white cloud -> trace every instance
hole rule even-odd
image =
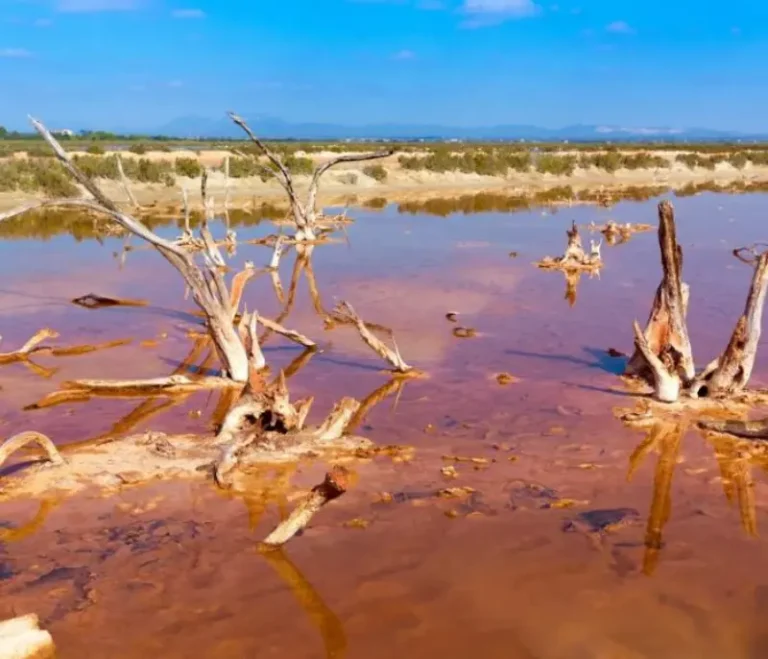
[[[397,60],[411,60],[415,58],[415,54],[412,50],[404,49],[393,54],[392,59]]]
[[[207,17],[204,11],[200,9],[179,9],[173,11],[172,14],[173,17],[179,19],[201,19]]]
[[[531,0],[464,0],[462,11],[470,17],[461,26],[468,28],[475,28],[499,24],[507,20],[536,16],[542,9]]]
[[[531,16],[539,11],[539,7],[530,0],[464,0],[463,8],[466,13],[473,14],[483,14],[500,15],[510,17],[520,17]]]
[[[18,48],[5,48],[0,50],[0,58],[6,58],[21,59],[28,58],[32,57],[32,53],[26,49]]]
[[[58,0],[56,7],[60,12],[71,13],[105,12],[110,11],[129,11],[138,9],[141,0]]]
[[[623,34],[633,34],[635,31],[629,24],[624,21],[615,21],[607,25],[605,29],[609,32]]]

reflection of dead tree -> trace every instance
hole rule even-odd
[[[645,224],[636,224],[626,223],[621,225],[610,219],[605,225],[597,225],[593,222],[587,227],[590,232],[598,232],[602,233],[607,243],[612,246],[625,243],[631,238],[634,233],[646,232],[654,229],[653,225]]]
[[[262,553],[263,557],[290,589],[301,607],[321,634],[325,649],[326,659],[340,659],[345,655],[347,647],[347,641],[342,622],[325,603],[317,592],[299,570],[290,560],[282,549],[271,549]]]
[[[331,168],[341,163],[360,162],[387,157],[393,154],[394,150],[388,149],[370,153],[348,154],[337,156],[316,167],[312,175],[307,195],[306,202],[302,202],[299,198],[293,177],[290,171],[283,161],[261,140],[254,134],[243,119],[232,112],[230,117],[248,136],[262,155],[267,158],[270,166],[263,166],[262,170],[276,179],[288,196],[293,221],[296,227],[295,241],[316,241],[319,231],[319,223],[323,218],[321,213],[317,209],[317,197],[321,176]]]
[[[646,528],[643,572],[649,576],[655,571],[663,544],[663,530],[670,517],[671,507],[671,491],[674,472],[677,465],[682,439],[689,425],[684,422],[671,423],[664,421],[657,421],[650,426],[646,437],[635,449],[629,459],[630,464],[627,477],[629,481],[647,455],[654,451],[660,453],[656,464],[652,500]]]
[[[752,453],[751,447],[744,442],[735,441],[731,438],[716,434],[705,435],[713,446],[720,471],[723,490],[729,504],[738,506],[741,524],[746,534],[752,537],[758,537],[754,485],[754,479],[752,473],[752,464],[761,464],[765,466],[768,462],[767,457],[763,451]]]
[[[264,540],[263,544],[269,547],[279,547],[287,542],[306,527],[314,515],[327,503],[339,497],[345,493],[349,485],[349,472],[343,467],[337,466],[327,473],[322,483],[314,487],[308,496],[300,503],[296,507],[289,516],[278,525]]]
[[[547,269],[597,271],[602,267],[601,252],[601,242],[591,241],[589,254],[584,250],[578,228],[573,221],[571,229],[567,230],[568,243],[564,255],[559,257],[545,257],[536,264],[539,268]]]
[[[356,430],[365,418],[370,410],[392,394],[396,392],[395,408],[403,389],[407,381],[399,377],[394,377],[370,393],[361,403],[359,408],[349,422],[345,430],[349,432]]]
[[[673,206],[667,200],[659,203],[659,241],[662,260],[663,278],[657,290],[647,325],[643,332],[635,321],[635,352],[627,366],[626,375],[639,378],[654,387],[654,398],[665,403],[677,402],[683,393],[689,398],[730,398],[744,391],[752,371],[761,329],[762,314],[768,283],[768,252],[757,256],[751,261],[755,268],[745,309],[723,354],[707,366],[701,374],[696,376],[686,321],[689,293],[689,287],[682,282],[682,250],[677,241]]]

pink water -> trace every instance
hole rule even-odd
[[[629,456],[645,436],[614,419],[613,407],[632,405],[617,376],[623,361],[606,356],[606,348],[631,349],[631,320],[645,320],[660,271],[656,234],[639,234],[626,244],[603,248],[604,268],[600,278],[582,277],[573,307],[566,300],[563,274],[539,271],[530,264],[542,256],[562,253],[567,223],[615,220],[656,223],[654,203],[622,203],[611,210],[591,208],[435,217],[360,210],[347,243],[317,247],[311,260],[324,307],[346,298],[368,320],[392,326],[404,358],[430,374],[377,405],[360,431],[377,443],[415,446],[414,460],[403,463],[382,458],[357,467],[357,486],[319,513],[308,532],[288,544],[285,559],[261,557],[255,547],[291,503],[257,488],[246,497],[228,497],[204,483],[152,485],[106,499],[92,493],[68,499],[1,504],[0,527],[10,530],[0,550],[0,618],[36,611],[52,632],[62,657],[377,657],[632,658],[754,658],[768,656],[768,577],[762,539],[747,533],[748,499],[729,498],[712,447],[693,430],[684,436],[670,491],[671,506],[658,553],[645,538],[653,497],[660,504],[664,488],[654,482],[657,454],[647,456],[628,483]],[[154,252],[133,251],[121,271],[114,256],[119,240],[75,242],[66,235],[43,241],[0,242],[0,346],[11,350],[43,325],[59,330],[63,345],[131,338],[133,344],[78,357],[38,359],[40,366],[60,369],[46,378],[19,364],[1,367],[3,436],[27,429],[40,430],[63,444],[107,433],[142,400],[100,400],[23,412],[63,380],[81,377],[144,377],[168,374],[190,349],[188,304],[177,275]],[[731,248],[762,240],[763,195],[706,195],[677,200],[679,239],[685,251],[685,279],[692,287],[689,321],[696,360],[706,362],[724,346],[747,293],[750,271],[730,256]],[[315,395],[315,419],[343,395],[361,398],[387,382],[377,362],[350,330],[323,331],[303,278],[286,324],[317,339],[325,349],[289,380],[293,396]],[[206,431],[216,400],[205,393],[120,431]],[[638,520],[601,536],[563,528],[581,513],[604,509],[634,509]],[[148,309],[83,310],[68,301],[87,292],[148,299]],[[247,306],[272,317],[280,308],[268,277],[261,277],[247,289]],[[440,473],[446,454],[495,460],[480,469],[458,462],[459,479],[446,481]],[[757,530],[764,524],[768,492],[758,466],[751,491]],[[286,365],[301,351],[273,338],[264,351],[274,369]],[[303,465],[283,478],[307,488],[321,479],[325,465]],[[444,486],[472,486],[477,492],[466,500],[439,500],[433,493]],[[459,325],[477,329],[477,338],[455,339],[445,313],[459,311]],[[267,249],[244,245],[232,263],[268,261]],[[762,353],[753,380],[767,383],[768,362]],[[287,254],[280,268],[287,292],[294,256]],[[520,381],[502,388],[492,376],[505,370]],[[239,229],[240,237],[265,235],[267,226]],[[547,506],[560,498],[575,500],[572,509]],[[378,503],[382,491],[395,494],[395,503]],[[361,517],[367,528],[349,528],[344,523]],[[280,474],[264,474],[264,490]]]

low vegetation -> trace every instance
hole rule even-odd
[[[682,152],[668,152],[667,145],[611,146],[593,150],[590,145],[565,145],[533,147],[527,144],[414,144],[398,145],[399,156],[396,164],[386,161],[361,167],[362,173],[380,183],[389,181],[394,167],[406,172],[461,173],[514,179],[521,174],[539,174],[562,178],[574,175],[578,170],[614,173],[621,171],[686,169],[713,172],[719,167],[729,167],[741,172],[749,167],[768,167],[768,151],[761,145],[750,145],[749,149],[738,149],[723,145],[695,145]],[[4,140],[0,138],[0,191],[40,192],[51,195],[75,195],[78,189],[62,175],[61,168],[42,143],[32,140]],[[123,168],[128,179],[134,182],[174,186],[177,177],[198,178],[203,172],[203,164],[193,151],[166,157],[157,152],[170,152],[169,143],[144,139],[121,148]],[[234,179],[257,177],[266,182],[274,177],[276,166],[258,155],[258,148],[250,144],[217,143],[204,145],[233,153],[229,158],[229,175]],[[313,152],[355,151],[364,144],[331,144],[279,143],[275,148],[292,176],[311,176],[317,158],[310,157]],[[89,176],[99,179],[119,180],[116,146],[100,138],[78,147],[77,163]],[[337,176],[336,182],[353,185],[360,180],[355,171],[346,171]],[[222,154],[213,171],[224,170],[224,158]]]

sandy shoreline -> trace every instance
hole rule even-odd
[[[727,163],[719,163],[713,170],[700,167],[689,168],[674,161],[674,154],[669,154],[670,168],[622,170],[609,172],[595,168],[576,168],[572,174],[559,176],[535,171],[525,172],[512,172],[506,176],[486,176],[474,173],[407,170],[400,167],[395,156],[379,161],[387,171],[387,180],[377,181],[362,172],[365,163],[339,166],[331,170],[322,179],[319,202],[326,205],[358,205],[377,198],[395,202],[412,202],[482,193],[527,197],[551,189],[568,186],[577,194],[584,191],[620,192],[623,188],[654,187],[676,190],[693,185],[711,184],[724,188],[768,183],[768,166],[748,165],[740,170]],[[222,171],[212,171],[208,183],[208,191],[221,204],[228,192],[231,207],[244,207],[261,203],[278,203],[285,200],[285,192],[274,180],[264,182],[259,177],[231,178],[227,181]],[[192,206],[200,206],[200,179],[177,176],[175,186],[131,182],[131,189],[140,204],[178,206],[181,202],[181,186],[187,188]],[[17,190],[0,193],[0,209],[6,210],[24,202],[44,198],[40,193]],[[119,203],[128,200],[122,185],[115,180],[103,179],[99,183],[107,193]],[[223,152],[210,152],[201,157],[201,162],[211,166],[221,160]],[[309,183],[309,176],[295,176],[298,191],[305,192]],[[142,157],[184,157],[188,154],[149,153]],[[325,154],[316,154],[315,161],[322,161]]]

